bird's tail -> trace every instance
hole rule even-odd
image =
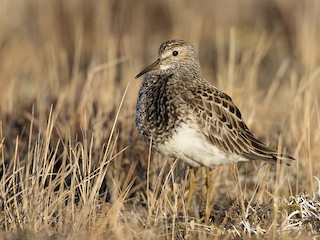
[[[277,151],[269,147],[255,138],[252,134],[249,134],[248,137],[249,138],[252,145],[252,150],[248,153],[244,153],[243,156],[250,160],[261,160],[272,163],[276,163],[279,161],[280,163],[284,163],[289,166],[291,165],[290,162],[296,159],[288,155],[284,154]]]

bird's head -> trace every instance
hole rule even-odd
[[[162,44],[159,49],[158,54],[158,59],[153,63],[138,74],[136,77],[137,78],[151,71],[155,71],[160,74],[171,74],[176,72],[180,72],[184,70],[189,71],[200,71],[200,66],[198,58],[194,49],[192,45],[182,40],[171,40]]]

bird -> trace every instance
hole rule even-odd
[[[184,40],[169,40],[160,45],[157,60],[143,70],[135,77],[136,79],[144,75],[138,94],[136,105],[136,116],[135,120],[137,128],[140,134],[147,143],[151,143],[153,148],[162,155],[180,159],[190,166],[189,176],[190,176],[189,192],[186,207],[189,208],[194,188],[195,177],[194,168],[205,166],[207,170],[207,193],[205,215],[205,221],[209,222],[210,212],[210,195],[213,184],[209,180],[210,169],[220,165],[259,160],[272,163],[279,161],[288,163],[295,158],[283,154],[261,142],[253,135],[244,121],[240,111],[233,101],[231,97],[208,82],[203,76],[198,56],[193,46]]]

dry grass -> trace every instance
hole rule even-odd
[[[320,175],[320,44],[320,5],[318,0],[302,1],[256,1],[252,0],[234,1],[204,1],[200,4],[190,1],[85,1],[15,0],[0,2],[0,140],[1,180],[0,184],[1,204],[0,218],[2,239],[159,239],[179,238],[200,239],[267,238],[311,237],[320,234]],[[249,126],[260,139],[297,157],[291,167],[263,165],[259,162],[220,167],[212,170],[213,191],[211,225],[206,225],[199,220],[203,215],[205,190],[204,169],[198,169],[197,186],[190,213],[185,211],[185,201],[188,189],[187,168],[183,163],[154,154],[138,135],[134,125],[135,102],[140,80],[132,80],[138,72],[155,58],[157,49],[162,42],[173,38],[185,39],[197,47],[206,78],[232,96]]]

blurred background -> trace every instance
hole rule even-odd
[[[319,107],[319,77],[320,49],[318,41],[320,37],[320,20],[318,16],[320,5],[318,1],[265,0],[261,1],[247,0],[236,1],[226,0],[204,1],[200,3],[193,1],[117,1],[97,0],[93,1],[77,0],[64,1],[60,0],[14,0],[0,2],[0,115],[8,153],[13,153],[13,144],[17,135],[28,140],[27,127],[33,111],[39,129],[44,128],[50,107],[53,106],[57,110],[59,134],[55,137],[78,139],[76,135],[81,135],[81,130],[89,130],[99,136],[99,140],[95,141],[95,146],[98,150],[109,137],[111,126],[126,86],[130,83],[129,90],[125,97],[122,112],[119,117],[118,126],[121,137],[118,142],[119,149],[130,144],[132,149],[128,150],[128,164],[135,160],[131,158],[133,149],[145,146],[137,135],[134,124],[135,102],[141,79],[133,80],[137,73],[157,58],[157,52],[161,43],[170,39],[183,39],[193,44],[197,50],[206,79],[230,95],[243,113],[244,118],[259,138],[276,147],[279,134],[283,135],[283,143],[293,155],[304,128],[300,125],[305,123],[302,116],[308,115],[310,132],[319,143],[319,124],[312,113],[315,109],[318,121]],[[305,89],[312,98],[300,95]],[[295,107],[294,103],[304,105],[302,109]],[[311,152],[307,154],[319,154]]]
[[[197,50],[206,79],[231,95],[243,114],[245,120],[260,139],[277,148],[279,135],[286,151],[296,155],[301,153],[302,159],[294,163],[299,166],[300,161],[307,161],[310,166],[306,167],[310,172],[314,167],[310,159],[319,156],[319,106],[320,20],[318,16],[320,5],[319,1],[265,0],[261,1],[247,0],[236,1],[226,0],[204,1],[200,3],[195,1],[127,1],[97,0],[93,1],[77,0],[13,0],[0,2],[0,112],[2,127],[6,148],[6,160],[10,160],[14,147],[16,136],[20,136],[22,143],[29,140],[28,126],[33,115],[36,123],[35,133],[44,129],[51,106],[56,110],[58,131],[54,133],[51,140],[55,143],[59,139],[71,139],[76,142],[85,130],[95,134],[95,148],[99,150],[109,137],[110,130],[126,86],[130,83],[118,121],[117,129],[120,135],[117,144],[119,149],[127,146],[131,146],[125,154],[129,166],[133,161],[145,161],[145,145],[137,135],[134,124],[135,102],[141,79],[133,80],[136,74],[157,58],[157,52],[161,43],[170,39],[183,39],[193,44]],[[305,143],[300,141],[306,135]],[[315,167],[320,171],[320,163]],[[20,144],[22,152],[24,144]]]
[[[288,82],[288,68],[297,70],[297,74],[311,73],[318,67],[320,54],[316,44],[319,37],[319,22],[317,15],[319,8],[317,1],[289,1],[265,0],[261,1],[247,0],[236,1],[226,0],[204,1],[200,3],[193,1],[131,1],[105,1],[100,0],[90,1],[15,0],[1,2],[0,42],[1,106],[2,111],[13,111],[18,106],[29,104],[37,95],[47,95],[47,100],[51,101],[49,95],[55,95],[75,78],[80,87],[88,75],[89,70],[100,64],[110,63],[108,67],[97,80],[106,96],[109,88],[121,89],[144,67],[156,58],[158,48],[163,41],[176,38],[191,42],[197,50],[208,80],[215,82],[223,78],[219,84],[227,84],[228,81],[241,83],[245,74],[228,69],[231,60],[234,65],[248,64],[253,55],[261,55],[259,60],[256,79],[262,87],[261,91],[266,91],[282,64],[287,64],[283,71],[281,83]],[[135,89],[130,90],[134,96],[138,80],[133,84]],[[8,106],[9,101],[14,105],[14,109]],[[232,71],[238,73],[231,76]]]

